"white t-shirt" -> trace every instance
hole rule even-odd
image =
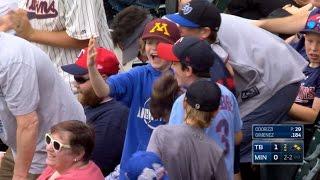
[[[51,61],[47,55],[40,49],[27,41],[15,36],[4,33],[0,33],[0,96],[0,139],[11,148],[15,157],[16,153],[16,133],[17,125],[15,116],[20,115],[24,115],[36,111],[39,119],[39,127],[38,136],[36,144],[36,151],[29,172],[33,174],[40,174],[44,168],[46,155],[44,138],[45,133],[49,132],[51,126],[65,120],[78,120],[85,121],[85,116],[83,108],[71,91],[69,87],[58,74]]]

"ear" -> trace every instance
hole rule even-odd
[[[184,70],[185,75],[188,77],[192,76],[193,74],[193,70],[191,66],[187,66],[187,69]]]
[[[205,28],[201,28],[200,31],[200,38],[205,39],[206,39],[210,36],[211,30],[209,27],[203,27]]]
[[[74,152],[74,160],[80,161],[81,160],[82,160],[85,153],[84,149],[82,147],[81,150],[77,151],[79,152]]]

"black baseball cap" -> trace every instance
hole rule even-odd
[[[212,31],[218,31],[221,23],[221,18],[220,11],[211,3],[207,1],[209,0],[193,0],[188,3],[184,4],[182,8],[178,13],[167,15],[165,17],[181,26],[191,28],[209,27]]]
[[[174,45],[165,43],[159,43],[157,47],[158,56],[162,59],[169,61],[176,62],[180,62],[192,67],[194,69],[202,72],[207,71],[209,72],[210,67],[213,65],[215,59],[219,58],[217,54],[212,50],[210,44],[205,40],[200,39],[196,37],[188,36],[187,37],[183,37],[178,40]]]
[[[192,83],[187,89],[186,96],[186,100],[189,105],[194,108],[200,111],[210,112],[214,111],[218,109],[220,105],[221,91],[218,85],[215,83],[209,80],[204,79],[200,79]]]

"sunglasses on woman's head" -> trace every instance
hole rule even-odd
[[[79,84],[82,84],[88,81],[89,79],[90,78],[86,78],[79,76],[74,76],[75,81]]]
[[[66,145],[59,142],[60,141],[55,140],[51,137],[49,133],[48,132],[45,136],[45,141],[47,145],[52,144],[54,150],[58,152],[60,152],[62,148],[66,148],[70,149],[71,147],[70,145]]]

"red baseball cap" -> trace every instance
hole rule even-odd
[[[98,49],[97,47],[96,66],[97,68],[100,73],[100,74],[109,76],[115,74],[117,74],[119,70],[119,62],[116,56],[113,52],[101,47],[99,47]],[[84,75],[88,73],[87,64],[87,56],[88,48],[84,48],[86,49],[82,49],[75,63],[62,66],[61,65],[62,70],[70,74],[75,75]]]

